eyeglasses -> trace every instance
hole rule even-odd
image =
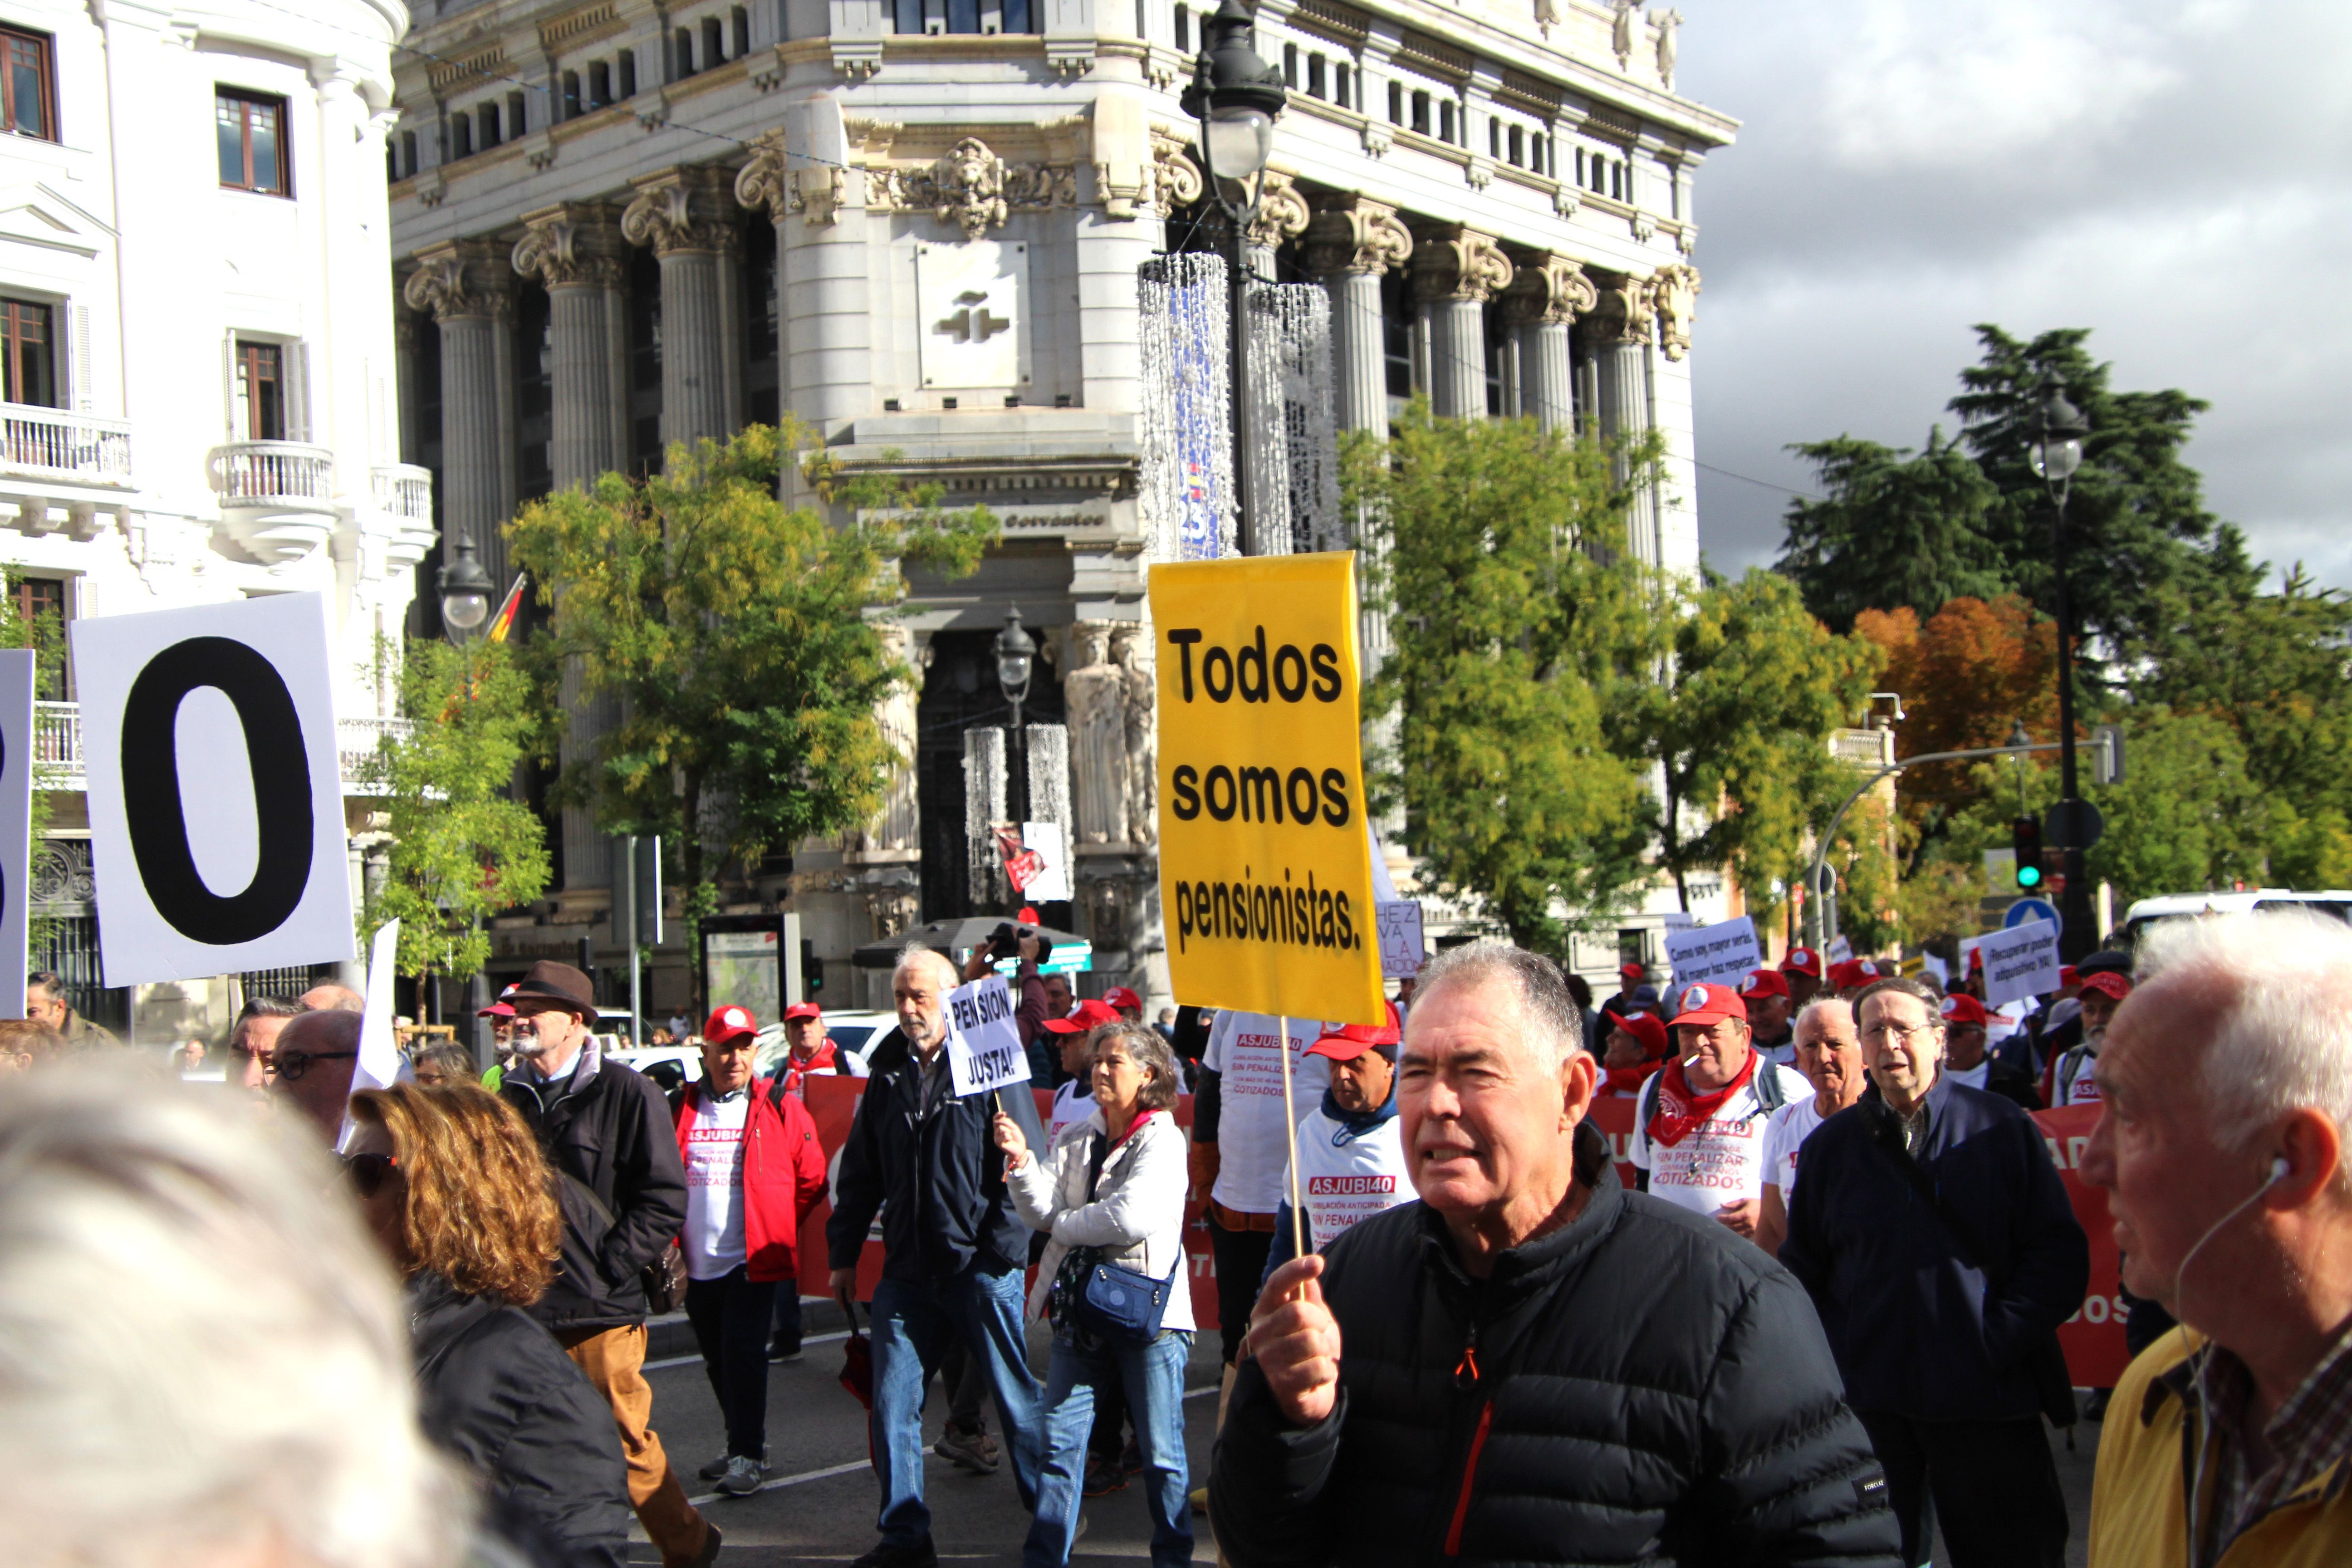
[[[398,1163],[395,1155],[377,1152],[362,1152],[341,1156],[354,1190],[362,1199],[372,1199],[377,1195],[395,1171]]]
[[[1890,1042],[1900,1043],[1917,1034],[1937,1028],[1937,1025],[1931,1022],[1906,1027],[1883,1023],[1866,1027],[1861,1031],[1860,1037],[1864,1045],[1876,1045]]]
[[[353,1050],[338,1052],[279,1051],[273,1053],[270,1059],[277,1076],[289,1081],[300,1079],[313,1062],[323,1060],[355,1059],[359,1053]]]

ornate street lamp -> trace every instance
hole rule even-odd
[[[440,602],[446,633],[451,643],[462,645],[482,627],[488,616],[493,586],[481,566],[474,560],[475,547],[469,540],[460,538],[455,545],[456,561],[445,563],[439,575]]]
[[[1258,56],[1249,42],[1255,18],[1240,0],[1223,0],[1218,12],[1202,24],[1202,47],[1197,58],[1194,80],[1181,98],[1183,110],[1202,123],[1199,143],[1207,190],[1224,218],[1228,235],[1231,294],[1229,316],[1232,439],[1238,529],[1244,553],[1253,553],[1255,525],[1246,447],[1250,433],[1246,409],[1247,312],[1252,279],[1248,275],[1247,228],[1257,217],[1264,195],[1263,172],[1271,153],[1275,122],[1287,101],[1282,70]]]
[[[1014,823],[1024,822],[1028,815],[1028,785],[1023,708],[1030,685],[1037,647],[1024,626],[1017,605],[1011,609],[1004,626],[993,642],[1000,686],[1012,712],[1008,733],[1008,806]]]
[[[2065,519],[2072,479],[2083,462],[2089,425],[2054,383],[2033,416],[2028,449],[2029,464],[2048,487],[2052,501],[2052,541],[2062,784],[2058,814],[2065,880],[2062,895],[2062,957],[2074,963],[2093,950],[2095,942],[2084,858],[2090,811],[2078,796]]]

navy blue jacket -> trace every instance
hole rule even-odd
[[[992,1120],[1000,1097],[989,1093],[956,1098],[945,1060],[929,1110],[922,1110],[921,1070],[900,1032],[893,1029],[869,1056],[870,1074],[839,1159],[826,1238],[831,1268],[855,1268],[877,1210],[882,1214],[887,1278],[908,1282],[954,1275],[975,1264],[991,1273],[1024,1268],[1030,1233],[1018,1217],[1003,1177],[1003,1157],[992,1141]],[[1003,1090],[1002,1100],[1034,1150],[1045,1146],[1031,1087],[1023,1083]]]
[[[1928,1129],[1916,1162],[1969,1233],[1961,1241],[1903,1170],[1876,1129],[1895,1117],[1873,1084],[1859,1103],[1828,1119],[1807,1139],[1780,1260],[1811,1293],[1856,1410],[1934,1421],[2032,1417],[2042,1408],[2030,1366],[2032,1353],[2083,1303],[2088,1285],[2088,1245],[2037,1126],[2021,1108],[2004,1099],[1938,1079],[1927,1098]]]

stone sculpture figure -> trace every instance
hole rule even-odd
[[[1120,670],[1125,686],[1127,839],[1130,843],[1148,847],[1157,844],[1156,671],[1144,626],[1129,623],[1113,631],[1111,642],[1112,657]]]
[[[1100,844],[1121,841],[1127,821],[1127,693],[1123,673],[1109,660],[1110,624],[1099,621],[1078,621],[1071,629],[1069,669],[1062,682],[1068,732],[1074,844]]]
[[[1643,30],[1644,19],[1643,9],[1644,0],[1613,0],[1612,50],[1618,59],[1621,70],[1629,70]]]
[[[1671,9],[1654,20],[1657,28],[1656,62],[1661,83],[1669,92],[1673,89],[1678,50],[1678,30],[1683,19],[1677,9]]]
[[[873,851],[898,851],[917,848],[919,842],[916,764],[918,736],[916,689],[920,676],[910,670],[877,706],[874,713],[882,739],[898,756],[892,767],[882,806],[859,836],[863,842],[850,847]],[[905,626],[887,625],[877,628],[887,662],[898,667],[908,667],[909,633]]]

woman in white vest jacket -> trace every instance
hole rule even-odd
[[[1028,1306],[1033,1316],[1053,1317],[1055,1332],[1045,1390],[1046,1450],[1024,1561],[1028,1568],[1060,1568],[1067,1563],[1078,1525],[1086,1448],[1097,1387],[1123,1386],[1145,1465],[1155,1568],[1191,1563],[1193,1544],[1184,1447],[1182,1387],[1194,1327],[1181,1238],[1188,1183],[1187,1139],[1171,1116],[1182,1079],[1168,1042],[1147,1026],[1128,1023],[1096,1033],[1091,1067],[1093,1113],[1062,1131],[1045,1159],[1033,1156],[1018,1126],[1000,1113],[994,1136],[1007,1156],[1007,1184],[1023,1220],[1049,1237]],[[1088,1248],[1094,1260],[1170,1284],[1160,1328],[1149,1341],[1088,1333],[1065,1310],[1071,1280],[1056,1300],[1055,1284],[1066,1258]],[[1082,1256],[1072,1260],[1074,1277],[1091,1263]]]

